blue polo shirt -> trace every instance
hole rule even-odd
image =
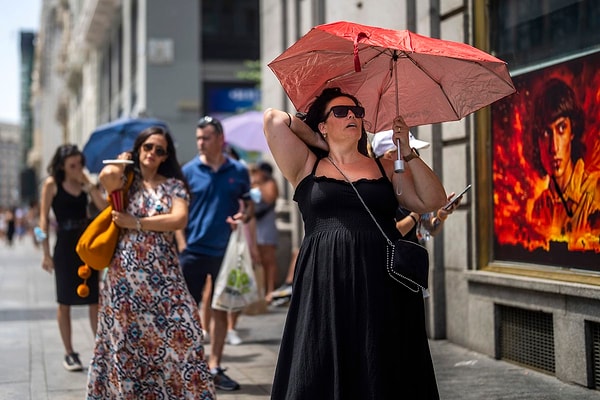
[[[224,256],[231,231],[230,227],[226,220],[228,216],[232,216],[239,211],[240,207],[239,201],[242,195],[248,192],[250,188],[250,180],[248,171],[245,165],[238,161],[227,157],[225,162],[216,172],[209,166],[203,163],[199,156],[184,165],[182,169],[190,188],[191,194],[188,223],[186,228],[187,250],[197,254],[219,257]]]

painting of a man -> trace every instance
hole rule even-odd
[[[580,269],[600,272],[600,102],[597,97],[600,92],[600,51],[532,70],[528,69],[516,73],[513,78],[517,93],[492,105],[493,252],[494,260]]]
[[[541,91],[534,100],[534,120],[532,125],[533,145],[533,161],[535,169],[541,178],[547,179],[547,187],[534,202],[531,215],[531,221],[537,231],[556,241],[567,241],[569,250],[588,249],[597,244],[600,231],[600,188],[598,184],[600,172],[587,173],[583,159],[585,148],[582,138],[585,127],[584,113],[577,101],[573,90],[564,82],[556,77],[546,82]]]

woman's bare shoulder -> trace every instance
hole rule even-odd
[[[53,176],[50,176],[46,177],[43,183],[43,185],[45,188],[49,188],[51,189],[56,187],[56,182]]]

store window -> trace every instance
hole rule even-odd
[[[259,2],[258,0],[222,0],[218,1],[202,1],[202,34],[202,57],[206,60],[257,60],[260,56]]]
[[[552,59],[576,54],[598,46],[600,42],[600,1],[594,0],[493,0],[489,2],[490,28],[490,44],[492,53],[499,58],[507,62],[512,70],[521,68]]]
[[[496,0],[489,2],[491,52],[508,63],[517,92],[491,106],[492,178],[491,218],[493,222],[492,261],[557,267],[561,270],[600,272],[600,143],[597,136],[600,131],[600,103],[597,99],[600,85],[600,1]]]

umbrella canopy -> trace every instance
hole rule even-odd
[[[122,118],[100,126],[93,131],[84,147],[82,151],[86,159],[86,166],[89,171],[93,173],[99,173],[103,166],[102,161],[106,159],[114,159],[122,152],[127,151],[132,149],[135,139],[142,130],[152,126],[159,126],[168,129],[167,124],[160,120],[149,118]]]
[[[374,132],[389,129],[395,116],[402,115],[408,126],[413,126],[457,120],[516,91],[505,62],[466,44],[427,37],[405,30],[392,30],[342,21],[316,26],[268,65],[280,81],[288,96],[298,111],[306,112],[311,103],[325,88],[339,87],[347,93],[355,95],[366,109],[365,123],[368,129]]]
[[[270,152],[270,151],[264,135],[263,120],[263,112],[257,111],[249,111],[226,118],[221,121],[223,128],[226,141],[246,151]]]

